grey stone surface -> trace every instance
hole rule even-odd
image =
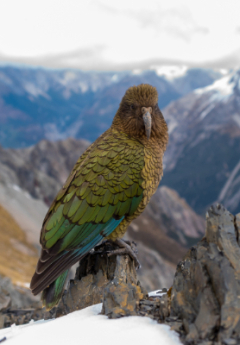
[[[238,231],[237,226],[238,216],[235,217],[219,204],[213,206],[208,210],[206,220],[207,218],[206,236],[195,246],[191,248],[181,262],[178,264],[171,293],[171,316],[177,315],[183,320],[184,328],[187,335],[185,341],[191,340],[194,344],[201,340],[213,340],[222,344],[229,343],[240,342],[240,249],[238,243]]]

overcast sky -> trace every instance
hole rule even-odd
[[[145,66],[161,63],[186,63],[194,65],[229,64],[236,64],[240,59],[240,0],[169,0],[165,1],[153,0],[97,0],[0,0],[0,60],[31,63],[37,63],[53,67],[78,67],[86,69],[108,69]]]

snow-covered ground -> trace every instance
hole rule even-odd
[[[151,319],[146,317],[142,317],[134,316],[111,320],[103,315],[99,315],[102,305],[98,304],[53,320],[43,320],[35,322],[31,321],[29,324],[18,326],[12,324],[12,327],[0,330],[0,340],[6,336],[6,345],[34,345],[52,344],[63,345],[69,344],[106,345],[130,344],[145,345],[150,342],[152,345],[176,345],[181,344],[177,333],[171,331],[169,326],[159,324]]]

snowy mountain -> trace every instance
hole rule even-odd
[[[71,137],[86,139],[93,141],[104,131],[109,127],[123,95],[128,87],[143,83],[149,83],[157,87],[159,94],[159,105],[161,109],[166,106],[172,101],[197,88],[207,86],[220,77],[222,73],[207,69],[187,69],[179,70],[163,67],[148,71],[104,72],[84,72],[77,70],[55,70],[8,67],[0,67],[0,145],[7,147],[25,147],[36,143],[43,139],[56,140]]]
[[[204,212],[207,206],[217,200],[223,202],[233,212],[239,211],[240,203],[239,161],[240,153],[240,69],[226,75],[209,86],[200,88],[180,99],[173,102],[164,109],[164,115],[168,123],[170,135],[169,145],[166,153],[165,162],[166,168],[164,177],[162,182],[178,191],[197,212]]]

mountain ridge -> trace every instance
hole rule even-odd
[[[165,172],[162,183],[177,191],[190,205],[198,213],[203,214],[209,205],[220,199],[231,212],[237,212],[240,205],[239,187],[240,189],[239,176],[239,172],[233,173],[239,161],[240,153],[240,70],[237,70],[216,81],[210,86],[196,90],[190,93],[178,100],[171,102],[164,110],[164,115],[169,127],[170,137],[168,148],[164,158]],[[223,198],[222,189],[232,173],[234,175],[228,187],[229,193]]]
[[[64,139],[70,136],[93,141],[109,127],[118,108],[120,101],[128,87],[143,83],[149,83],[157,88],[159,95],[159,105],[161,109],[165,107],[172,101],[199,87],[209,85],[215,80],[221,77],[221,73],[210,69],[187,69],[182,74],[170,78],[161,71],[157,73],[153,70],[137,72],[128,71],[122,72],[85,72],[77,70],[52,70],[9,67],[0,67],[0,144],[5,147],[25,147],[35,144],[43,139],[54,140]]]

